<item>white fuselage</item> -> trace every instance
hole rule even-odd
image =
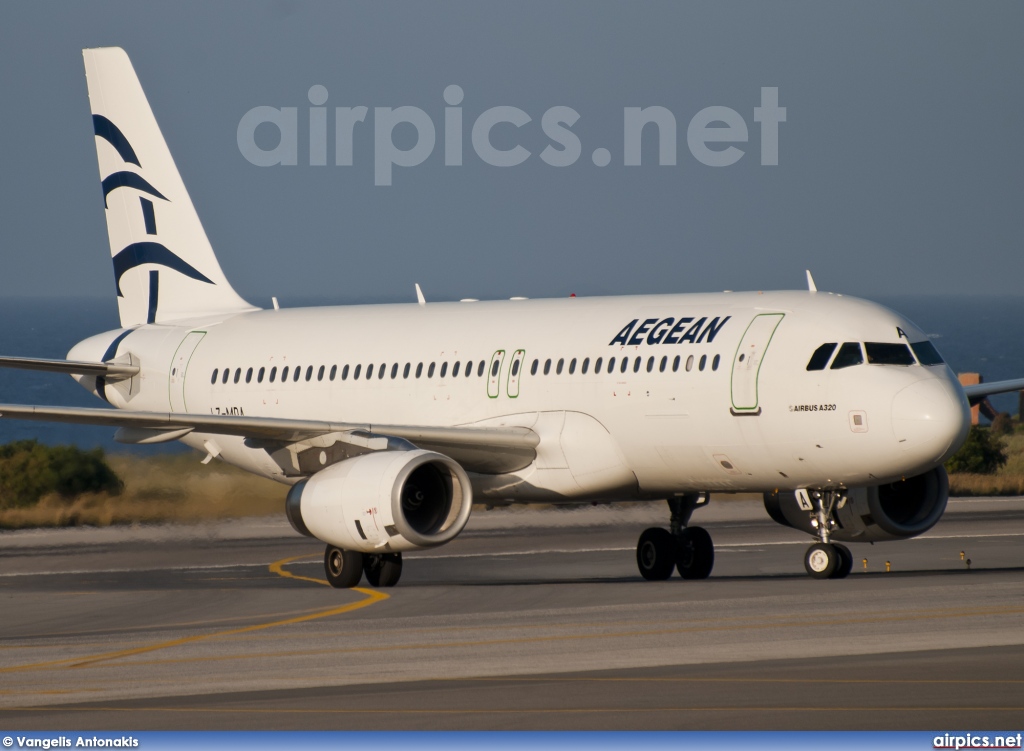
[[[904,317],[871,302],[826,293],[774,292],[355,306],[257,311],[215,319],[149,325],[97,335],[75,346],[69,359],[99,361],[132,353],[142,370],[131,382],[103,385],[101,396],[122,409],[314,419],[353,423],[447,426],[519,425],[532,428],[540,437],[537,459],[527,468],[505,475],[472,474],[474,490],[483,497],[547,501],[622,498],[654,498],[697,490],[743,491],[872,485],[918,474],[944,461],[963,439],[968,425],[967,403],[947,365],[864,365],[808,371],[808,359],[823,343],[866,342],[903,343],[925,341],[925,335]],[[294,482],[262,447],[249,447],[239,438],[191,434],[181,440],[248,470],[286,482]],[[80,377],[81,384],[97,392],[96,378]]]

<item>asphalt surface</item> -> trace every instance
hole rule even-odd
[[[925,536],[911,541],[852,547],[856,567],[846,581],[816,581],[803,574],[802,555],[810,539],[770,522],[758,502],[718,501],[693,516],[716,540],[716,567],[708,581],[643,582],[635,569],[635,541],[643,528],[668,521],[664,504],[540,511],[511,509],[475,513],[465,533],[443,549],[407,554],[401,582],[393,589],[332,590],[323,580],[321,544],[295,535],[281,518],[183,526],[0,533],[0,725],[13,729],[931,729],[1016,728],[1024,718],[1024,499],[953,500],[943,520]]]

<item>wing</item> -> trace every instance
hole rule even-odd
[[[345,437],[357,436],[359,444],[366,445],[368,437],[403,438],[421,448],[443,453],[461,464],[468,471],[493,474],[515,471],[527,466],[535,459],[539,436],[527,427],[483,427],[461,426],[452,427],[381,425],[244,416],[130,411],[101,408],[79,408],[0,404],[0,418],[99,425],[119,427],[126,442],[153,443],[175,440],[191,432],[239,436],[260,447],[286,446],[333,434]]]
[[[973,406],[989,395],[1024,390],[1024,379],[1016,379],[1012,380],[1008,380],[964,386],[963,390],[968,399],[969,403]]]

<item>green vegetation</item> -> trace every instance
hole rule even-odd
[[[103,493],[117,496],[122,490],[122,482],[105,460],[103,449],[84,451],[74,446],[46,446],[34,440],[23,440],[0,446],[0,509],[20,508],[34,505],[45,495],[56,494],[65,499],[71,499],[85,493]]]
[[[994,474],[1008,462],[1002,439],[995,431],[977,426],[972,426],[965,442],[958,452],[946,462],[946,468],[949,473],[964,473],[988,475]]]
[[[43,452],[28,450],[27,455],[11,449],[11,445],[0,447],[0,529],[76,526],[105,526],[117,524],[183,522],[281,514],[287,488],[273,481],[255,476],[220,462],[202,465],[198,453],[148,456],[112,455],[104,457],[100,450],[86,452],[70,447],[39,447]],[[10,497],[26,498],[20,487],[31,488],[34,494],[41,486],[47,488],[33,501],[15,505],[8,501],[8,488],[12,488]],[[78,455],[99,459],[117,483],[104,486],[99,480],[106,476],[91,459],[81,460]],[[38,480],[42,476],[57,477],[52,486],[45,486]],[[56,457],[59,465],[55,470],[43,455]],[[80,476],[75,476],[74,467],[84,468]],[[60,465],[61,456],[72,457]]]

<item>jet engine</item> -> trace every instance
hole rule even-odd
[[[300,533],[346,550],[374,553],[394,552],[433,547],[449,542],[460,533],[468,521],[472,504],[472,489],[467,475],[460,465],[450,458],[434,452],[416,449],[407,451],[381,451],[359,455],[330,466],[293,486],[287,495],[286,514],[293,528]]]
[[[834,511],[835,527],[830,531],[831,539],[846,542],[877,542],[911,538],[924,533],[935,525],[945,510],[949,494],[948,477],[943,467],[939,466],[923,474],[882,485],[848,489],[844,503]],[[800,508],[795,492],[764,493],[764,503],[769,516],[777,523],[816,535],[809,512]]]

